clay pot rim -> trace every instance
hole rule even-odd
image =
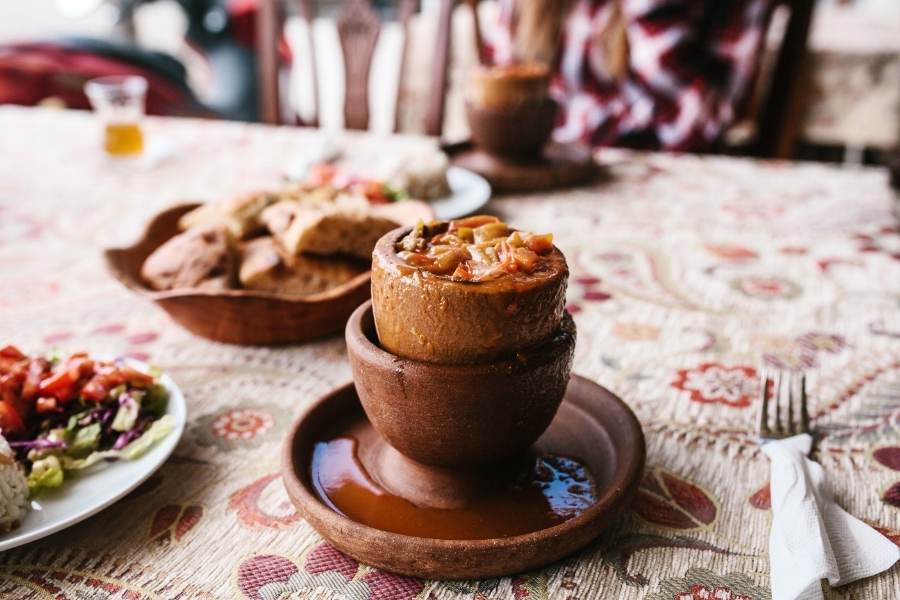
[[[311,490],[314,485],[311,481],[309,489],[298,476],[298,465],[295,459],[294,447],[300,427],[323,406],[345,393],[356,384],[351,381],[326,393],[301,411],[291,424],[282,447],[281,475],[290,496],[299,499],[304,508],[312,514],[314,520],[336,525],[344,535],[364,539],[371,539],[377,543],[391,544],[401,540],[427,540],[430,547],[451,550],[472,550],[513,548],[519,545],[567,534],[595,519],[618,501],[626,490],[611,484],[592,506],[579,515],[549,528],[505,538],[462,540],[448,540],[415,536],[386,531],[362,524],[325,505]],[[641,440],[640,450],[632,463],[618,462],[612,479],[618,482],[627,482],[636,487],[645,464],[646,454],[643,432],[639,422],[629,407],[617,396],[613,395],[621,404],[624,419],[617,424],[628,431],[621,436]],[[581,379],[594,386],[601,387],[594,382],[573,374],[570,379]],[[303,469],[309,473],[309,466]]]
[[[472,364],[443,364],[417,360],[396,355],[378,346],[366,334],[363,320],[370,320],[374,329],[374,315],[372,307],[372,300],[367,300],[354,310],[347,322],[345,337],[348,352],[364,362],[380,369],[392,371],[400,364],[411,365],[418,369],[426,369],[431,376],[447,379],[462,375],[468,379],[475,377],[492,377],[500,373],[517,372],[524,364],[515,358],[508,358],[491,362]],[[530,358],[525,364],[530,368],[553,360],[568,347],[575,335],[573,331],[570,335],[555,335],[554,339],[541,346],[523,351]],[[565,312],[562,320],[571,319],[569,313]]]
[[[429,274],[425,277],[421,268],[407,265],[400,259],[395,248],[397,243],[404,237],[413,230],[413,226],[402,226],[388,232],[378,240],[373,252],[373,269],[379,255],[386,255],[390,266],[397,269],[411,269],[410,275],[401,275],[406,277],[418,272],[423,279],[436,284],[465,290],[470,294],[491,294],[498,284],[502,285],[504,278],[480,282],[458,281],[445,276]],[[564,268],[540,278],[536,277],[524,283],[518,283],[517,290],[524,291],[540,285],[546,281],[561,277],[569,277],[568,262],[560,249],[554,244],[551,252],[544,256],[555,256],[561,259]],[[522,231],[507,224],[510,232]]]

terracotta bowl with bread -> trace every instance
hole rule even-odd
[[[105,257],[112,274],[127,287],[153,301],[183,327],[195,334],[218,342],[249,345],[279,345],[297,343],[337,333],[343,329],[352,311],[370,297],[370,273],[367,257],[379,236],[399,223],[431,218],[433,212],[422,202],[403,202],[371,212],[328,205],[299,210],[298,202],[259,192],[224,203],[179,205],[163,211],[151,220],[140,239],[130,247],[106,250]],[[323,248],[327,254],[314,253]]]

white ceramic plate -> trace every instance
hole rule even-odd
[[[164,438],[158,441],[147,453],[132,461],[121,461],[99,464],[79,474],[66,473],[66,479],[60,488],[43,492],[34,500],[20,527],[0,538],[0,552],[45,537],[81,521],[109,506],[133,490],[154,473],[168,458],[181,438],[186,420],[186,405],[182,392],[168,375],[163,374],[159,382],[166,387],[170,395],[167,411],[175,420],[175,429]],[[128,361],[136,368],[147,372],[148,365],[135,361]]]
[[[458,218],[471,214],[479,210],[490,200],[491,194],[490,185],[486,179],[474,172],[458,167],[450,166],[447,171],[448,180],[452,193],[444,198],[433,200],[430,203],[434,210],[437,218],[441,220],[446,220]]]

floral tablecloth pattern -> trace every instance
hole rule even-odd
[[[201,340],[180,329],[158,308],[123,289],[105,270],[100,249],[132,241],[155,211],[185,199],[214,199],[277,183],[287,159],[312,138],[302,130],[200,121],[153,120],[147,125],[154,144],[168,143],[172,156],[153,165],[111,165],[99,152],[99,131],[88,114],[0,107],[0,330],[3,340],[33,351],[51,348],[125,354],[150,360],[166,369],[181,384],[189,404],[188,429],[170,461],[138,490],[102,513],[44,540],[0,554],[0,598],[15,600],[46,598],[201,599],[351,598],[357,600],[606,598],[768,600],[768,465],[753,436],[758,369],[764,365],[809,373],[812,420],[822,439],[816,452],[842,505],[900,544],[900,230],[891,213],[893,198],[881,171],[722,158],[602,152],[609,176],[592,186],[558,193],[496,199],[489,208],[521,227],[553,231],[571,266],[569,305],[579,330],[575,370],[614,390],[635,410],[646,432],[649,466],[628,516],[584,552],[545,569],[490,581],[434,582],[395,576],[359,564],[323,542],[292,508],[278,476],[280,444],[287,425],[300,407],[350,378],[341,337],[289,348],[242,348]],[[900,573],[896,567],[883,575],[831,592],[832,599],[879,600],[899,597]]]

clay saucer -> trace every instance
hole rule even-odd
[[[559,144],[552,142],[546,145],[539,156],[530,159],[522,158],[515,159],[496,156],[469,143],[465,143],[445,147],[454,165],[474,172],[486,178],[495,192],[524,192],[572,187],[590,182],[601,174],[601,169],[587,149],[572,144]]]
[[[618,519],[635,491],[644,466],[645,454],[644,439],[639,422],[624,402],[604,388],[582,377],[572,376],[556,418],[534,447],[537,453],[573,457],[588,467],[595,481],[597,502],[583,512],[555,526],[509,537],[463,540],[416,537],[370,527],[341,514],[320,499],[311,475],[314,450],[317,444],[348,435],[360,440],[360,455],[373,451],[370,446],[384,443],[366,419],[354,386],[350,383],[331,392],[302,411],[291,428],[283,448],[282,473],[287,492],[302,515],[321,535],[339,549],[363,563],[405,575],[436,579],[462,579],[496,577],[530,570],[556,561],[584,547]]]

